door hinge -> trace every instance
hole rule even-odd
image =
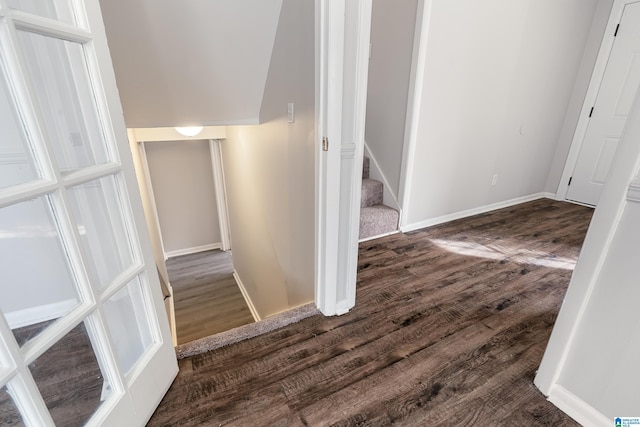
[[[572,181],[572,177],[571,176],[568,182],[568,186],[570,186]]]
[[[616,37],[619,29],[620,24],[617,24],[614,34],[614,37]]]
[[[594,107],[591,108],[591,109],[588,117],[591,118],[594,110]]]
[[[322,139],[322,150],[324,151],[328,151],[329,146],[329,142],[328,137],[324,136]]]

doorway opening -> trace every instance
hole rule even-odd
[[[240,280],[236,280],[232,257],[223,163],[221,159],[220,140],[225,137],[224,129],[211,128],[192,136],[182,136],[175,128],[157,128],[153,129],[130,129],[129,136],[142,198],[145,202],[145,214],[152,239],[159,273],[166,285],[167,312],[171,321],[174,344],[178,345],[254,322],[256,318],[250,308],[251,302],[240,289]]]

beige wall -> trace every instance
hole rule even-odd
[[[284,0],[282,8],[260,114],[262,124],[258,126],[229,127],[222,147],[235,269],[260,316],[265,317],[311,301],[314,297],[314,84],[314,2],[310,0]],[[296,116],[295,123],[287,123],[287,102],[295,102]]]
[[[170,141],[146,142],[145,147],[152,186],[156,204],[165,253],[171,255],[171,252],[188,250],[194,248],[221,243],[211,161],[208,141],[200,140],[190,140],[188,141]]]

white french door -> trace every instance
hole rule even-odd
[[[141,206],[118,95],[97,0],[0,0],[0,425],[144,425],[177,374],[177,365]]]

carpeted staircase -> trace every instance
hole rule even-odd
[[[383,183],[379,181],[369,178],[370,159],[365,156],[363,160],[360,221],[359,230],[359,238],[364,239],[389,233],[397,230],[398,224],[399,214],[397,210],[383,204]]]

